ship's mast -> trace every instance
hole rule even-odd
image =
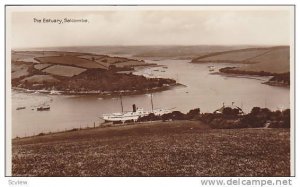
[[[122,114],[124,112],[123,109],[122,96],[123,95],[120,95],[120,99]]]
[[[151,101],[152,113],[153,111],[153,96],[151,92]]]

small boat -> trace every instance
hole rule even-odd
[[[17,107],[16,110],[21,110],[27,108],[25,107],[21,106],[23,107]]]
[[[48,105],[45,105],[37,107],[37,111],[49,111],[50,110],[50,106]]]
[[[148,77],[153,77],[154,75],[152,71],[152,70],[147,69],[146,71],[145,69],[143,76]]]
[[[61,93],[60,92],[55,90],[51,90],[50,93],[50,95],[60,95]]]
[[[215,71],[215,67],[213,66],[208,66],[209,68],[210,73],[211,72]]]

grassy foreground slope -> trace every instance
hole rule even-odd
[[[14,139],[12,143],[12,176],[290,176],[290,136],[289,129],[211,129],[206,125],[198,121],[174,121],[172,122],[156,122],[118,127],[98,128],[19,139]]]

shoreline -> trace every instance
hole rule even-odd
[[[180,87],[181,86],[185,87],[187,86],[180,83],[176,83],[174,84],[167,85],[160,87],[156,87],[151,89],[145,90],[132,90],[112,91],[85,91],[79,92],[73,91],[69,91],[49,90],[32,90],[24,88],[12,87],[12,90],[21,91],[21,92],[30,93],[39,93],[53,95],[87,95],[85,96],[96,95],[102,97],[107,97],[123,95],[135,95],[144,94],[162,91],[170,90],[176,87]]]
[[[290,85],[288,85],[280,83],[273,82],[268,81],[266,82],[261,83],[264,84],[271,86],[278,87],[286,88],[290,89]]]
[[[273,75],[255,75],[244,73],[234,73],[220,72],[221,71],[212,73],[211,74],[215,75],[219,75],[229,77],[242,78],[253,79],[263,81],[265,81],[260,84],[263,84],[271,86],[287,88],[291,88],[289,87],[291,86],[283,83],[271,81],[269,80],[271,79],[275,76]],[[263,77],[268,77],[268,80],[261,79],[259,79]]]
[[[257,75],[241,74],[226,73],[222,72],[213,72],[215,73],[210,73],[214,75],[219,75],[229,77],[243,78],[252,79],[264,81],[266,80],[261,79],[259,79],[263,77],[270,78],[273,76],[261,76]]]
[[[166,124],[172,124],[188,122],[191,123],[202,123],[212,129],[249,129],[256,128],[260,129],[273,128],[290,128],[290,122],[287,121],[290,117],[290,108],[283,111],[272,111],[266,108],[254,107],[250,113],[237,113],[236,110],[229,107],[223,109],[222,113],[215,112],[211,113],[200,113],[200,108],[192,109],[185,114],[178,111],[173,111],[166,114],[154,116],[150,114],[146,116],[141,117],[136,121],[128,121],[124,123],[118,122],[120,123],[102,121],[102,123],[95,123],[91,126],[70,127],[70,129],[66,129],[58,131],[37,132],[30,136],[25,136],[21,137],[17,136],[11,139],[22,139],[27,138],[44,136],[65,133],[82,130],[95,129],[102,128],[110,128],[110,127],[118,129],[118,127],[135,126],[146,124],[155,124],[159,123]],[[267,117],[260,117],[265,116]]]

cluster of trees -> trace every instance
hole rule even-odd
[[[278,111],[280,110],[274,111],[270,111],[269,109],[265,108],[254,107],[250,113],[244,116],[243,117],[240,122],[242,128],[243,127],[261,127],[280,128],[290,128],[290,109],[287,109],[283,111]]]
[[[216,114],[208,113],[200,115],[200,120],[208,124],[213,128],[256,128],[260,127],[279,128],[290,128],[290,108],[283,111],[271,111],[267,108],[254,107],[249,114],[243,115],[239,115],[232,110],[228,108],[230,107],[224,109],[222,114]]]
[[[68,80],[61,83],[65,87],[74,90],[89,91],[89,90],[112,91],[129,90],[131,91],[136,90],[140,91],[154,88],[161,87],[165,84],[171,85],[176,83],[176,81],[171,79],[167,79],[155,78],[149,79],[142,76],[135,75],[131,74],[121,74],[110,71],[93,69],[89,69],[83,73],[73,77]]]
[[[197,119],[200,115],[200,109],[198,108],[190,110],[187,114],[185,114],[179,111],[174,111],[170,113],[161,115],[162,116],[153,115],[155,114],[151,113],[149,115],[142,117],[138,119],[139,122],[152,121],[156,121],[161,120],[165,121],[174,120],[190,120]]]
[[[155,78],[148,78],[141,76],[130,74],[119,74],[114,71],[110,71],[98,69],[88,69],[88,70],[78,75],[72,77],[52,76],[59,80],[59,82],[47,82],[47,80],[38,85],[28,81],[22,82],[20,81],[26,77],[21,77],[17,79],[12,80],[12,85],[16,87],[21,87],[34,90],[37,89],[42,89],[51,90],[53,89],[61,91],[92,91],[96,90],[103,91],[119,91],[123,90],[138,91],[150,90],[154,88],[160,88],[166,85],[173,85],[177,82],[171,79]],[[30,70],[30,75],[41,75],[46,73],[44,73],[31,67]]]
[[[290,108],[283,111],[271,111],[267,108],[254,107],[249,114],[241,115],[239,111],[229,107],[225,107],[222,113],[208,113],[200,114],[200,109],[198,108],[190,110],[189,112],[185,114],[179,111],[174,111],[170,113],[159,116],[152,113],[146,116],[139,118],[138,122],[154,121],[163,120],[161,121],[178,120],[198,120],[203,122],[207,124],[212,128],[224,129],[245,128],[258,128],[262,127],[273,128],[290,128]]]
[[[236,74],[251,75],[266,76],[273,76],[278,74],[269,72],[261,71],[245,71],[236,69],[236,67],[224,67],[226,68],[222,68],[218,70],[223,73]]]
[[[290,85],[290,74],[289,72],[283,73],[274,73],[262,71],[245,71],[236,69],[236,67],[224,67],[226,68],[221,68],[219,71],[223,73],[236,74],[254,75],[263,76],[273,76],[270,80],[266,82],[266,84],[275,85]]]
[[[290,73],[288,72],[286,73],[278,74],[271,78],[267,83],[272,84],[272,83],[275,84],[280,84],[278,83],[285,85],[290,85]]]

